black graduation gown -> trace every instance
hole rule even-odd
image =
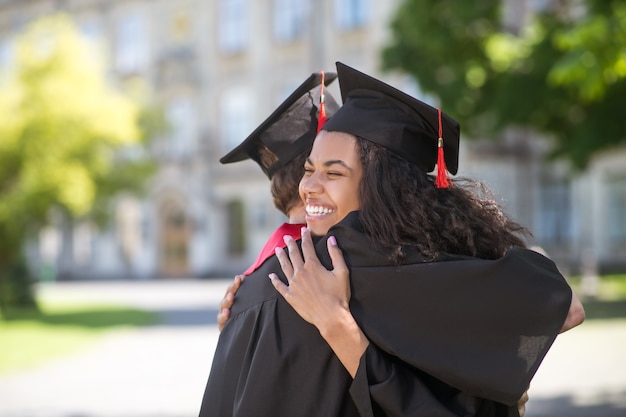
[[[219,416],[429,416],[517,416],[516,404],[564,322],[571,299],[571,291],[551,261],[531,251],[516,248],[499,260],[492,261],[450,256],[437,263],[425,263],[417,253],[409,254],[410,265],[390,266],[387,253],[374,250],[358,227],[358,214],[353,212],[329,232],[336,237],[351,270],[351,312],[371,342],[361,361],[356,377],[353,381],[314,326],[302,320],[274,289],[267,276],[274,271],[284,280],[277,258],[271,257],[246,279],[237,294],[230,318],[220,336],[200,412],[200,417]],[[325,238],[315,244],[321,261],[329,268],[330,264]]]

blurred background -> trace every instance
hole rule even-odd
[[[221,166],[217,160],[245,138],[311,71],[332,70],[338,60],[382,79],[433,104],[462,122],[461,175],[483,179],[510,214],[533,231],[536,241],[562,268],[573,273],[624,270],[626,263],[626,144],[623,100],[626,95],[626,30],[624,1],[491,0],[472,4],[462,1],[281,0],[165,1],[44,0],[13,1],[0,1],[0,65],[2,69],[2,147],[0,231],[23,244],[30,269],[40,280],[222,276],[246,269],[282,217],[273,206],[264,175],[253,162]],[[329,89],[340,99],[336,82]]]
[[[247,268],[276,226],[286,220],[273,206],[266,177],[252,161],[222,166],[217,160],[243,140],[308,74],[320,70],[333,71],[337,60],[383,80],[442,109],[461,122],[462,134],[459,175],[483,180],[506,211],[534,233],[531,243],[550,255],[586,302],[592,318],[626,318],[626,106],[626,1],[610,0],[316,0],[0,0],[0,308],[6,348],[8,325],[38,319],[24,309],[54,314],[43,288],[50,284],[121,282],[134,283],[217,282]],[[141,311],[127,311],[130,322],[145,323]],[[338,84],[328,87],[339,101]],[[114,327],[127,319],[106,322]],[[202,312],[217,308],[204,303]]]

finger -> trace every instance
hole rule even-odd
[[[290,235],[285,235],[284,238],[285,243],[286,243],[289,255],[290,261],[294,269],[298,269],[303,266],[304,262],[296,241]]]
[[[221,332],[223,328],[228,320],[230,316],[230,309],[221,309],[217,316],[218,330]]]
[[[348,270],[343,254],[340,248],[338,247],[335,236],[330,236],[327,240],[327,248],[331,259],[332,265],[333,270],[335,273],[344,272]]]
[[[220,310],[221,310],[225,308],[229,308],[233,305],[234,301],[234,297],[233,293],[228,292],[225,296],[221,301],[219,307],[220,305]]]
[[[227,288],[225,294],[225,298],[228,293],[232,293],[234,294],[238,289],[241,283],[242,279],[242,275],[237,275],[233,280],[233,281]]]
[[[272,273],[268,275],[268,276],[271,282],[278,292],[285,298],[287,294],[289,287],[283,283],[275,273]]]
[[[301,232],[302,242],[301,240],[302,252],[305,263],[320,263],[313,244],[310,230],[304,226]]]
[[[238,291],[243,281],[244,275],[242,274],[235,276],[234,281],[231,285],[231,291],[233,294]]]
[[[282,270],[286,277],[288,281],[293,275],[293,267],[290,261],[290,259],[282,248],[278,247],[274,250]]]

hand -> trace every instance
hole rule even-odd
[[[357,372],[361,357],[369,345],[369,341],[359,327],[349,309],[350,293],[349,271],[333,236],[328,237],[327,244],[333,267],[330,271],[321,264],[315,252],[309,229],[302,229],[302,255],[298,249],[296,242],[290,237],[285,237],[291,261],[280,247],[275,252],[288,282],[287,286],[273,273],[268,276],[277,290],[302,318],[315,326],[348,372],[354,378]]]
[[[575,292],[572,289],[572,297],[570,306],[567,317],[559,333],[563,333],[581,324],[585,319],[585,311],[582,303]]]
[[[277,248],[276,253],[283,272],[287,278],[288,285],[284,284],[275,274],[270,274],[270,279],[277,290],[304,320],[316,326],[321,332],[343,311],[349,310],[348,304],[350,299],[349,272],[340,250],[336,244],[335,238],[331,236],[328,240],[327,245],[333,266],[333,270],[327,270],[320,262],[315,251],[310,232],[307,228],[303,228],[302,235],[302,255],[294,239],[285,235],[289,258],[282,248]]]
[[[228,286],[224,297],[220,303],[220,309],[217,316],[218,330],[221,332],[230,316],[230,309],[233,304],[235,299],[235,295],[244,279],[245,275],[236,275],[232,284]]]
[[[518,409],[519,417],[523,417],[525,413],[526,405],[529,399],[528,390],[529,389],[527,389],[519,400],[517,404]]]

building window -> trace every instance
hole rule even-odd
[[[190,155],[194,150],[197,130],[196,119],[193,105],[190,99],[186,98],[173,101],[167,106],[166,112],[167,118],[170,128],[170,132],[166,148],[166,153],[171,156],[180,157]]]
[[[626,177],[614,177],[607,180],[607,217],[606,215],[608,236],[611,244],[620,246],[626,244]]]
[[[243,202],[237,200],[227,203],[227,214],[228,218],[227,225],[228,234],[227,243],[228,254],[232,256],[239,256],[244,254],[246,248],[245,219]]]
[[[117,70],[124,73],[135,73],[140,72],[146,69],[149,63],[149,56],[148,52],[149,46],[148,21],[146,16],[137,12],[133,12],[122,16],[117,23],[115,27],[115,64]]]
[[[275,39],[280,42],[288,42],[300,39],[305,35],[307,26],[309,11],[309,2],[306,0],[274,0],[274,24],[273,26]]]
[[[553,181],[545,183],[541,187],[541,202],[540,225],[539,231],[537,234],[542,244],[549,245],[562,245],[571,241],[573,237],[572,206],[571,201],[571,190],[568,182],[564,181]]]
[[[337,27],[341,30],[346,31],[362,27],[366,25],[369,17],[369,0],[337,0],[334,2],[335,8],[335,19]]]
[[[172,16],[170,22],[170,37],[173,41],[178,42],[185,42],[189,40],[191,35],[191,17],[188,10],[184,9],[181,9]]]
[[[13,64],[14,58],[14,44],[13,40],[3,39],[5,40],[0,41],[0,69],[4,69],[9,68]]]
[[[246,48],[248,43],[248,25],[248,10],[249,8],[247,0],[220,0],[218,4],[218,46],[221,51],[227,53],[235,53],[240,52]]]
[[[251,117],[253,108],[250,93],[244,89],[236,89],[230,91],[225,94],[222,101],[221,116],[221,141],[224,150],[229,150],[235,147],[251,133],[253,127],[251,121]]]
[[[81,34],[87,39],[94,43],[100,42],[104,37],[102,25],[101,26],[100,22],[93,18],[87,18],[79,21],[79,29]]]

